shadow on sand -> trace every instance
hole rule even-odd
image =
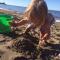
[[[10,32],[8,33],[2,33],[3,35],[8,36],[14,39],[20,36],[14,32]]]
[[[53,44],[47,43],[46,47],[42,48],[41,47],[38,51],[37,48],[36,48],[38,44],[38,38],[34,37],[28,33],[20,35],[16,34],[15,33],[14,31],[13,33],[5,34],[3,34],[11,37],[15,39],[15,38],[19,37],[19,41],[18,39],[17,41],[13,47],[11,47],[15,49],[19,52],[21,52],[21,51],[27,54],[25,54],[26,56],[30,55],[32,57],[29,57],[33,60],[40,58],[39,59],[41,58],[41,60],[51,60],[53,55],[54,57],[58,55],[60,52],[60,44]],[[22,41],[20,37],[21,36],[23,37]],[[49,47],[50,47],[50,48],[49,49]],[[38,56],[39,56],[39,57],[38,58]]]
[[[46,48],[41,49],[41,56],[39,56],[43,59],[41,60],[52,60],[53,59],[52,56],[54,57],[58,55],[60,52],[60,44],[50,44],[48,42]],[[49,47],[50,47],[50,48],[49,49]]]

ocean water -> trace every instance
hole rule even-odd
[[[18,6],[8,5],[4,4],[0,4],[0,9],[5,9],[14,11],[18,12],[23,13],[25,9],[25,7]]]
[[[15,11],[20,13],[24,13],[24,12],[26,8],[27,7],[16,6],[4,4],[0,4],[0,9],[3,9]],[[53,14],[57,22],[60,22],[60,11],[50,10],[48,11]]]

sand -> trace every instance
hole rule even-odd
[[[13,32],[6,34],[0,34],[0,60],[50,60],[48,59],[53,60],[58,60],[56,59],[60,60],[60,22],[55,22],[54,26],[51,27],[51,37],[47,42],[47,46],[43,49],[41,49],[37,48],[39,35],[38,34],[39,32],[37,28],[37,33],[34,35],[32,31],[31,31],[26,34],[22,34],[24,30],[22,29],[24,28],[20,28],[21,30]],[[1,12],[14,15],[18,16],[19,19],[20,17],[22,15],[15,12],[8,11],[4,10],[0,10],[0,12]],[[14,43],[11,42],[15,41],[14,42]]]

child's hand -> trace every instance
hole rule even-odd
[[[15,31],[18,24],[19,23],[15,20],[11,21],[13,22],[9,22],[11,30],[14,31]]]
[[[16,27],[18,25],[18,21],[14,20],[11,22],[10,21],[10,25],[14,27]]]
[[[46,42],[48,35],[46,32],[40,39],[39,44],[39,45],[41,48],[45,46],[46,44],[45,40]]]
[[[44,48],[44,47],[46,44],[45,40],[40,40],[39,43],[38,47],[43,48]]]

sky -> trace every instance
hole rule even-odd
[[[22,6],[27,7],[31,0],[0,0],[0,2],[4,2],[9,5],[11,5]],[[49,10],[56,10],[60,11],[60,5],[59,7],[60,3],[60,0],[45,0],[47,4]]]

